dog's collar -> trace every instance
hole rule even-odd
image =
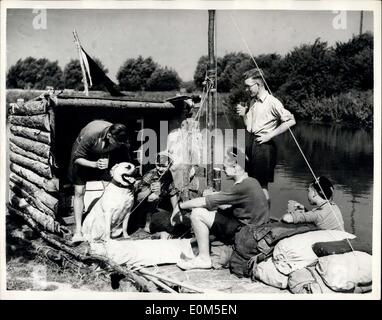
[[[113,178],[110,183],[111,183],[120,188],[128,189],[132,187],[129,185],[126,186],[126,185],[121,184],[115,180]]]

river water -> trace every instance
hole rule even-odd
[[[335,186],[334,201],[340,208],[344,219],[346,231],[352,233],[371,246],[372,238],[373,194],[373,134],[364,130],[347,128],[340,126],[326,126],[299,122],[292,130],[316,176],[324,175],[330,179]],[[271,215],[278,218],[286,212],[288,199],[295,200],[310,208],[307,198],[307,185],[314,179],[308,167],[290,133],[288,131],[275,139],[278,150],[278,160],[275,172],[275,181],[269,185],[271,201]],[[217,127],[221,129],[232,128],[244,128],[241,120],[233,121],[225,117],[219,117]],[[229,182],[223,182],[223,188],[228,186]]]

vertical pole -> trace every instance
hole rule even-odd
[[[85,95],[88,96],[89,96],[88,86],[85,69],[82,58],[81,46],[75,29],[74,29],[73,33],[75,40],[75,42],[77,46],[79,57],[80,64],[83,78],[84,90]]]
[[[363,29],[362,31],[363,27],[363,11],[361,11],[360,16],[360,26],[359,35],[362,35]]]
[[[214,138],[212,135],[214,128],[214,122],[213,111],[215,104],[215,96],[216,92],[215,83],[216,74],[215,65],[214,39],[215,17],[215,10],[209,10],[208,13],[209,18],[208,29],[208,69],[207,73],[208,79],[208,83],[211,87],[208,97],[208,103],[207,122],[208,126],[207,145],[207,187],[213,187],[213,176],[214,154]]]

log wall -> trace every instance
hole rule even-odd
[[[61,233],[61,228],[56,219],[58,207],[58,179],[55,178],[53,165],[52,146],[54,142],[54,119],[51,119],[54,114],[52,107],[53,103],[49,94],[46,94],[36,99],[26,102],[19,101],[16,103],[11,103],[9,107],[9,149],[10,171],[9,187],[10,189],[10,204],[17,210],[19,210],[32,219],[44,230],[55,233]]]

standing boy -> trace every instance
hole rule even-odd
[[[246,154],[249,159],[248,167],[247,171],[250,177],[255,177],[260,183],[270,206],[268,187],[268,183],[274,181],[274,170],[276,163],[277,150],[273,138],[283,133],[296,123],[293,114],[286,110],[280,101],[269,93],[265,88],[264,78],[260,69],[253,69],[245,73],[244,72],[246,90],[248,90],[252,99],[250,108],[249,109],[241,104],[237,105],[237,113],[243,117],[246,127],[250,135],[250,140],[247,144],[246,149]]]

